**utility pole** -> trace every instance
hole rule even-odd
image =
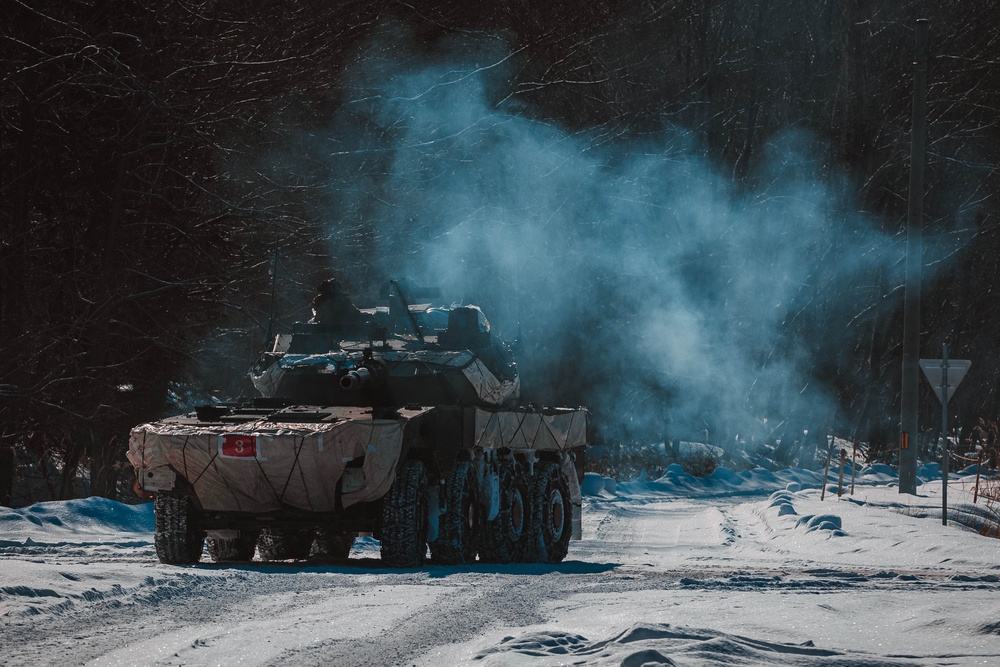
[[[909,188],[905,277],[901,404],[899,466],[899,492],[915,495],[917,462],[920,298],[922,275],[923,181],[925,144],[925,109],[927,66],[928,19],[917,19],[915,33],[914,78],[911,130],[911,166]]]
[[[942,441],[942,524],[947,526],[947,500],[949,465],[948,413],[949,389],[947,344],[942,344],[942,375],[941,388],[942,420],[941,425]]]

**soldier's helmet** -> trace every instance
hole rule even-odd
[[[317,289],[320,294],[337,294],[340,290],[340,283],[334,278],[329,278],[320,283]]]

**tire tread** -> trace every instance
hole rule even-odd
[[[193,498],[187,495],[163,492],[156,495],[154,502],[154,544],[159,561],[166,564],[192,564],[200,561],[204,544],[204,533],[200,525],[199,510],[195,507]]]
[[[423,564],[426,555],[427,503],[426,495],[427,483],[427,474],[423,462],[412,459],[405,462],[390,490],[384,498],[381,535],[381,559],[386,566],[397,568],[407,568],[418,567]]]

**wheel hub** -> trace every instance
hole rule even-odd
[[[565,521],[565,510],[563,497],[558,489],[553,489],[550,494],[549,501],[549,519],[551,532],[554,537],[560,537],[564,529]]]

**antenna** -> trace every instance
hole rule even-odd
[[[404,293],[399,281],[395,280],[389,280],[389,286],[395,288],[395,294],[399,302],[401,302],[405,316],[421,344],[425,343],[424,337],[415,317],[409,308],[409,302]],[[391,302],[390,300],[390,315],[391,313]],[[390,292],[390,299],[392,295]]]
[[[264,346],[265,351],[273,337],[272,331],[273,327],[274,306],[276,282],[278,258],[278,236],[275,232],[272,265],[272,275],[268,322]]]

